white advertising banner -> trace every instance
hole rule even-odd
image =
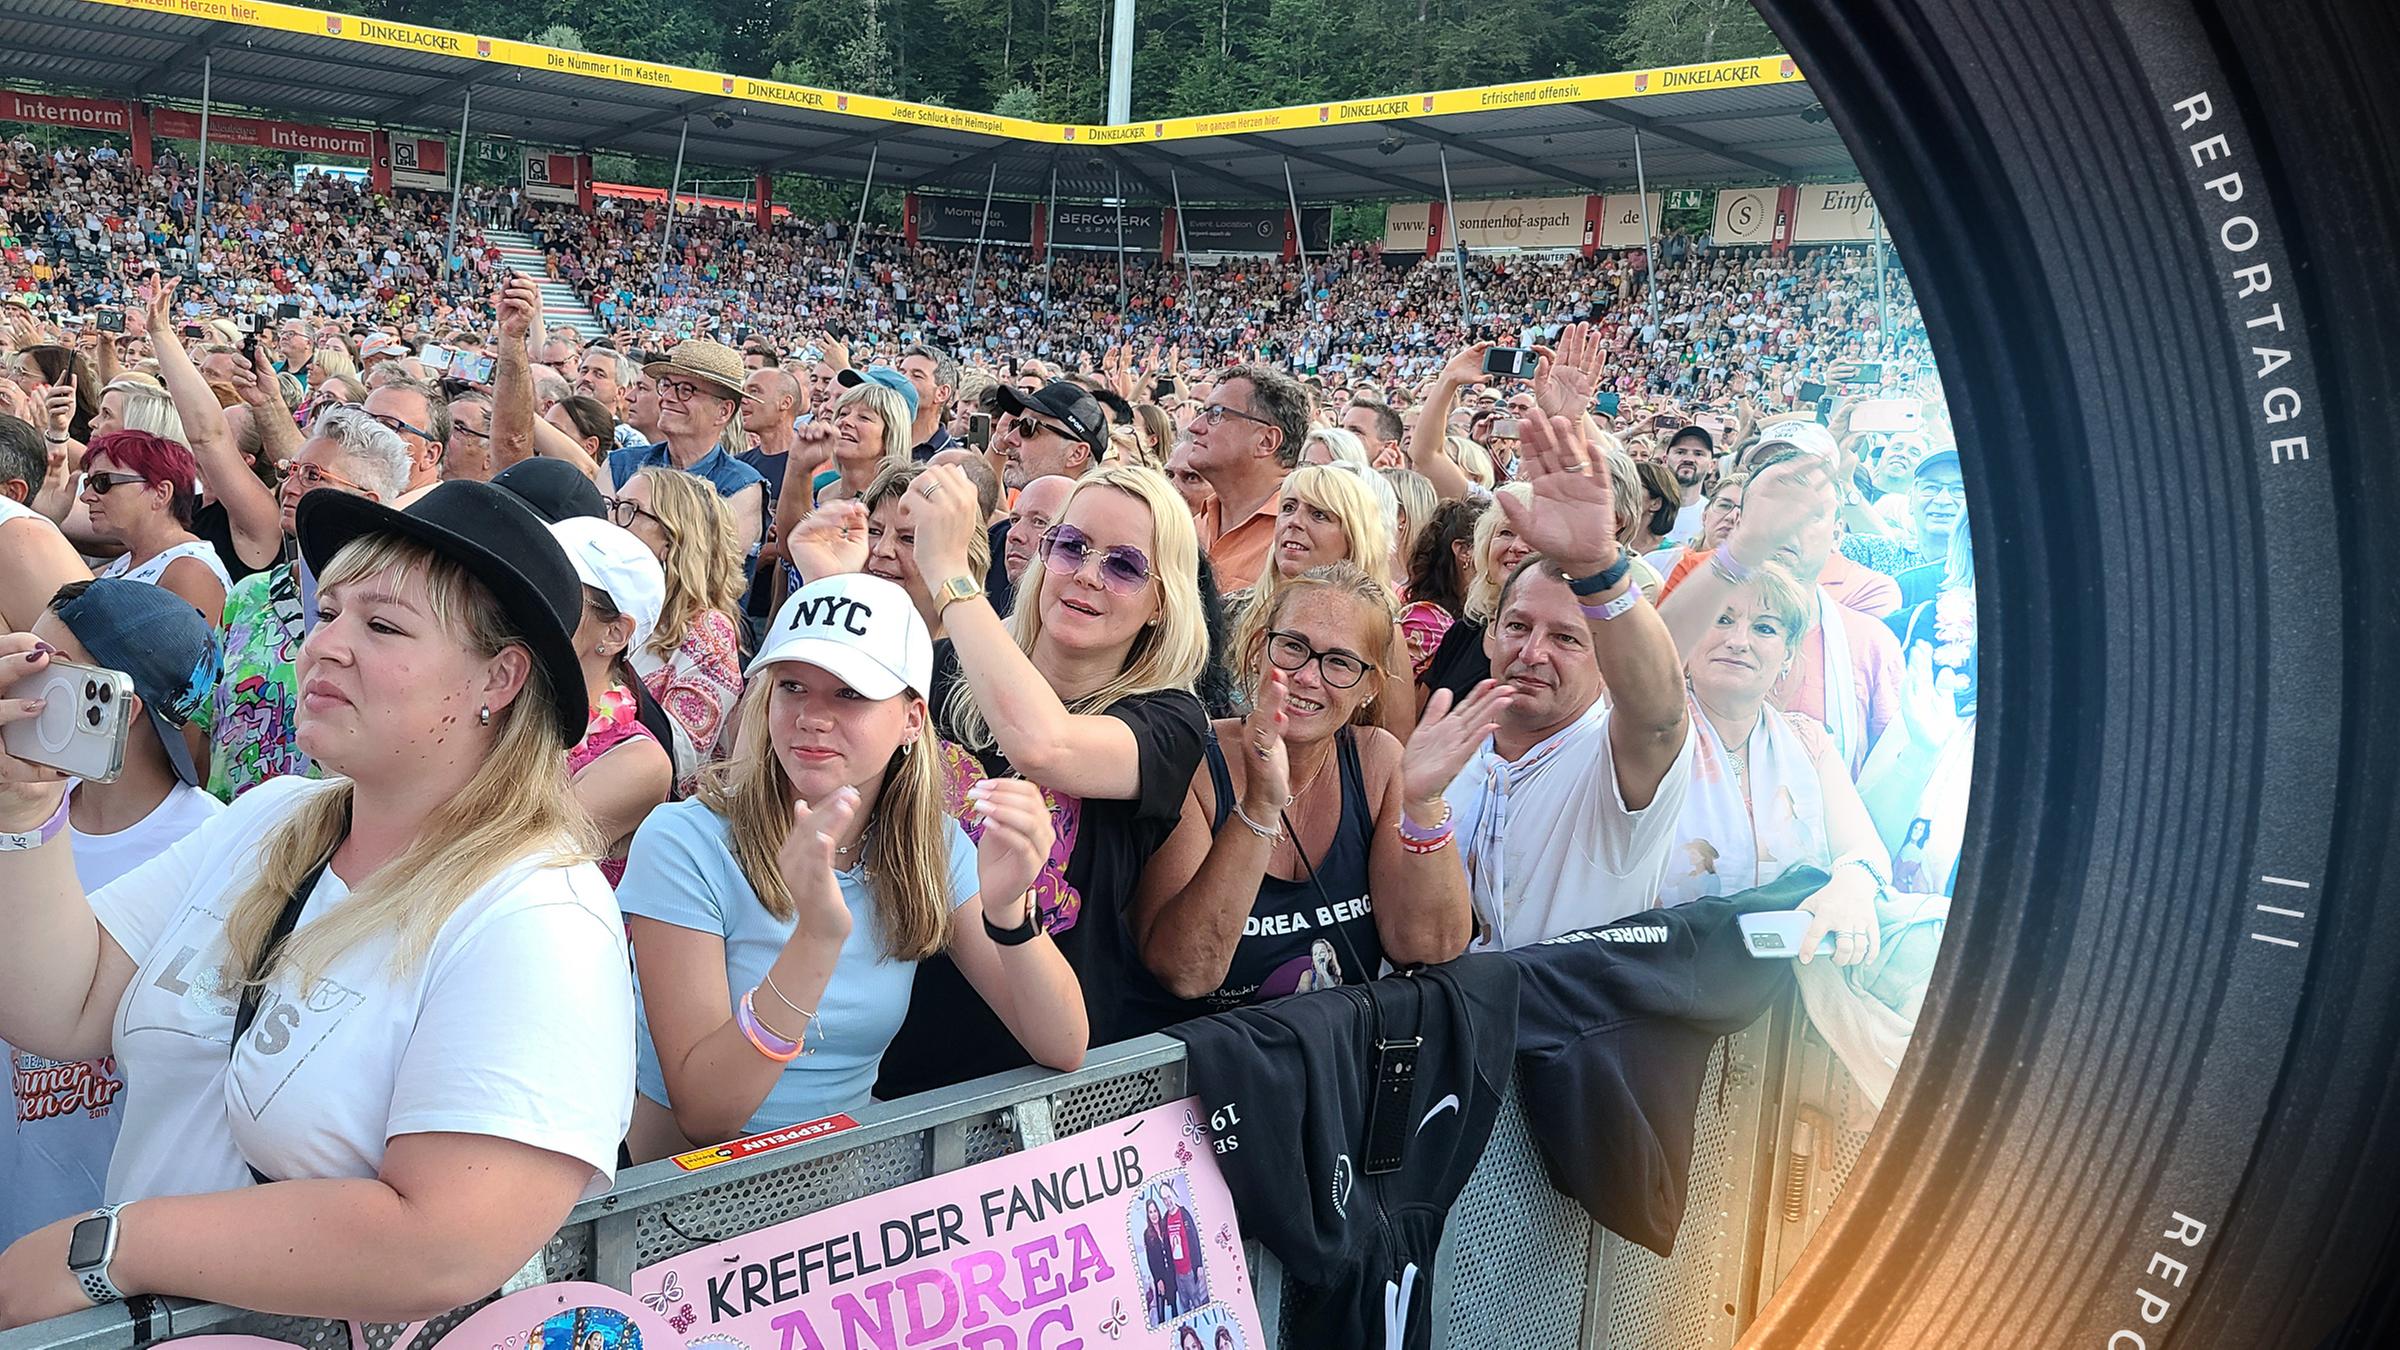
[[[578,201],[578,185],[576,181],[576,156],[531,149],[522,152],[522,184],[526,196],[535,200],[573,204]]]
[[[1718,191],[1712,235],[1715,245],[1765,245],[1772,242],[1780,188],[1775,187],[1722,190]]]
[[[1863,183],[1802,185],[1798,190],[1799,201],[1794,225],[1793,243],[1864,242],[1875,237],[1876,208],[1873,197]]]
[[[1456,230],[1445,230],[1445,241],[1462,240],[1471,251],[1518,249],[1579,249],[1583,245],[1587,198],[1575,196],[1464,202],[1456,203]]]
[[[1645,227],[1644,200],[1639,194],[1608,194],[1603,197],[1599,247],[1613,249],[1637,249],[1644,246],[1648,232]],[[1655,229],[1661,214],[1660,194],[1650,193],[1647,202],[1647,220],[1649,229]]]
[[[1386,225],[1383,247],[1387,253],[1422,253],[1427,250],[1432,208],[1432,203],[1393,203],[1387,208]]]
[[[450,185],[446,162],[448,149],[446,142],[396,133],[389,138],[391,179],[395,186],[434,191],[447,190]]]

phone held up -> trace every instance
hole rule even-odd
[[[1538,358],[1532,349],[1495,346],[1486,351],[1482,367],[1486,374],[1515,378],[1530,378],[1537,368]]]
[[[54,659],[42,670],[17,682],[8,695],[19,700],[41,700],[44,706],[38,716],[9,723],[0,735],[10,756],[90,782],[111,783],[122,773],[130,728],[133,691],[129,677],[123,673]]]
[[[125,332],[125,312],[121,307],[96,307],[92,315],[95,331],[114,334],[121,334]]]
[[[970,415],[966,443],[970,447],[981,450],[989,447],[993,421],[991,414],[978,412]]]

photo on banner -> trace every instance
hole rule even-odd
[[[1235,1212],[1193,1097],[1064,1139],[883,1192],[656,1262],[633,1276],[638,1299],[667,1319],[676,1336],[646,1350],[856,1350],[867,1346],[956,1344],[1007,1350],[1074,1343],[1179,1350],[1197,1337],[1204,1348],[1263,1346]],[[644,1350],[616,1344],[555,1346],[545,1342],[533,1350]]]

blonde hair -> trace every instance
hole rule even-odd
[[[340,957],[373,937],[394,938],[391,970],[396,976],[413,970],[460,907],[491,880],[546,849],[540,865],[559,868],[590,860],[597,854],[593,825],[570,791],[554,691],[537,659],[516,698],[493,714],[493,745],[464,788],[438,806],[406,847],[318,920],[293,931],[276,964],[294,970],[304,988]],[[310,871],[326,860],[348,832],[353,791],[349,781],[335,778],[336,787],[314,794],[264,839],[258,872],[231,904],[226,926],[231,965],[245,985],[262,984],[273,971],[261,968],[261,956],[281,911]],[[344,545],[318,579],[321,591],[390,573],[422,574],[437,628],[485,660],[522,641],[491,594],[459,564],[399,535],[372,535]]]
[[[1814,587],[1802,583],[1788,567],[1778,561],[1759,565],[1751,575],[1729,598],[1728,608],[1733,600],[1748,598],[1755,612],[1767,614],[1783,624],[1788,645],[1795,650],[1817,623],[1819,608]]]
[[[1443,445],[1448,455],[1458,466],[1468,479],[1485,488],[1494,487],[1496,475],[1492,461],[1487,451],[1478,443],[1462,435],[1453,434],[1445,438]]]
[[[1392,535],[1383,520],[1383,511],[1361,477],[1338,463],[1303,467],[1290,471],[1275,498],[1280,512],[1280,503],[1292,499],[1328,512],[1342,526],[1347,545],[1344,559],[1388,589]],[[1291,580],[1284,577],[1270,556],[1236,621],[1232,650],[1247,653],[1277,610],[1277,596]],[[1237,675],[1246,697],[1253,692],[1254,673],[1247,663]]]
[[[125,376],[112,381],[103,389],[103,398],[109,393],[119,394],[122,401],[121,425],[126,429],[147,432],[189,447],[188,437],[173,399],[162,386],[151,380],[136,376]]]
[[[1404,562],[1413,557],[1416,542],[1439,509],[1441,499],[1429,479],[1415,470],[1395,466],[1381,469],[1378,473],[1392,489],[1399,506],[1403,526],[1395,529],[1397,537],[1395,555]]]
[[[668,657],[679,648],[702,613],[714,609],[733,619],[743,585],[742,554],[731,512],[714,487],[691,473],[650,465],[633,476],[647,485],[652,512],[668,540],[662,566],[666,582],[664,603],[646,650]]]
[[[1507,520],[1496,498],[1503,494],[1513,496],[1525,505],[1531,505],[1531,487],[1523,483],[1510,483],[1495,490],[1495,500],[1486,507],[1476,522],[1471,553],[1475,571],[1467,587],[1462,610],[1464,617],[1487,624],[1496,614],[1506,576],[1493,562],[1490,553],[1497,532]]]
[[[312,354],[312,361],[326,377],[356,380],[359,376],[359,368],[354,358],[345,346],[327,344],[315,347]]]
[[[875,909],[879,942],[887,957],[918,962],[944,949],[950,938],[949,828],[937,775],[937,746],[929,715],[922,720],[915,741],[902,743],[884,767],[883,779],[863,840],[862,864]],[[736,756],[702,769],[696,796],[726,823],[736,863],[765,911],[779,922],[789,922],[797,909],[777,858],[793,826],[794,790],[767,728],[769,705],[776,679],[771,665],[752,679],[734,713]]]
[[[1244,620],[1255,614],[1259,620],[1254,626],[1245,622],[1245,632],[1234,648],[1239,658],[1238,680],[1246,698],[1255,701],[1260,661],[1270,631],[1299,596],[1318,591],[1341,593],[1358,601],[1369,614],[1368,650],[1360,654],[1372,664],[1374,687],[1349,718],[1352,725],[1381,725],[1380,699],[1392,689],[1392,681],[1413,682],[1413,671],[1395,672],[1384,669],[1398,612],[1394,593],[1376,577],[1353,562],[1344,560],[1311,568],[1288,580],[1272,597],[1261,597],[1249,607]]]
[[[1336,427],[1318,427],[1310,432],[1303,446],[1302,458],[1305,463],[1309,447],[1321,444],[1327,448],[1332,463],[1347,462],[1371,468],[1371,460],[1361,439],[1347,429]]]
[[[845,389],[835,398],[830,411],[835,416],[853,404],[862,403],[878,414],[883,424],[883,448],[881,457],[883,464],[905,466],[913,463],[911,435],[912,421],[905,402],[898,392],[881,384],[866,382]]]
[[[1080,476],[1055,518],[1063,520],[1083,493],[1104,490],[1122,492],[1147,508],[1152,518],[1151,549],[1152,581],[1159,588],[1160,616],[1133,639],[1119,674],[1097,689],[1067,705],[1070,714],[1099,714],[1123,699],[1144,694],[1193,688],[1207,662],[1209,646],[1199,591],[1197,535],[1189,509],[1161,471],[1136,465],[1102,465]],[[954,740],[971,749],[991,749],[996,740],[967,680],[958,680],[944,710]],[[1022,589],[1006,623],[1021,652],[1031,658],[1042,633],[1040,588],[1050,583],[1047,568],[1029,568],[1032,584]]]

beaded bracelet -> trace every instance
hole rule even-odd
[[[753,1006],[752,991],[746,991],[739,1002],[736,1015],[737,1026],[752,1046],[766,1058],[781,1063],[789,1063],[804,1052],[798,1042],[783,1039],[764,1026],[756,1014]]]
[[[1583,616],[1588,620],[1605,622],[1619,617],[1630,610],[1645,597],[1638,583],[1629,584],[1625,592],[1616,598],[1600,605],[1579,605]]]

